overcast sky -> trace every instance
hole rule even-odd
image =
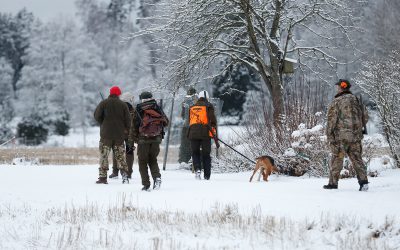
[[[74,4],[75,0],[0,0],[0,12],[10,12],[14,14],[20,10],[25,6],[29,11],[33,12],[34,16],[37,17],[43,21],[47,21],[55,18],[60,15],[65,15],[73,17],[75,16],[76,9]]]

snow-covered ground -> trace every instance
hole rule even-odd
[[[339,181],[339,190],[323,190],[322,186],[327,183],[327,178],[272,176],[269,182],[248,182],[251,173],[213,174],[210,181],[196,181],[190,172],[179,170],[178,165],[170,164],[162,174],[162,190],[142,193],[138,167],[135,163],[133,179],[129,185],[121,185],[121,179],[109,180],[109,185],[96,185],[98,165],[38,165],[27,162],[17,162],[13,165],[0,165],[0,249],[184,249],[400,249],[400,170],[392,170],[390,156],[380,155],[370,161],[369,169],[379,172],[378,178],[370,178],[370,192],[358,192],[357,179],[344,179]],[[71,130],[67,137],[51,136],[46,144],[39,147],[98,147],[99,127],[88,128],[85,140],[80,130]],[[220,138],[229,143],[238,139],[245,128],[241,126],[221,126],[219,130]],[[378,148],[387,147],[384,138],[377,133],[366,137],[365,142]]]
[[[121,184],[121,179],[109,180],[109,185],[96,185],[97,166],[20,166],[0,165],[0,249],[46,248],[121,249],[400,249],[400,170],[388,170],[381,172],[379,177],[370,179],[370,192],[359,192],[356,179],[339,180],[339,190],[323,190],[321,186],[327,183],[327,179],[272,176],[268,183],[260,182],[249,183],[250,172],[231,174],[213,174],[210,181],[196,181],[191,173],[177,169],[177,165],[167,165],[167,171],[162,172],[162,190],[147,192],[140,191],[141,186],[136,164],[132,182],[127,185]]]

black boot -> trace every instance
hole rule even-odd
[[[150,190],[151,192],[150,185],[146,185],[148,186],[143,186],[141,190],[144,191],[149,191],[150,193]]]
[[[96,184],[108,184],[107,179],[107,177],[99,177],[97,181],[96,180]]]
[[[326,185],[324,185],[323,188],[326,189],[338,189],[338,185],[330,184]]]
[[[112,178],[110,179],[114,178],[118,178],[118,172],[113,172],[110,176],[109,174],[109,178]]]
[[[368,191],[369,188],[368,183],[370,182],[366,181],[360,181],[359,184],[360,186],[359,191]]]

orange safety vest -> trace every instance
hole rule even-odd
[[[206,125],[208,128],[209,122],[208,124],[208,119],[207,106],[192,106],[189,111],[189,126],[196,125],[194,124],[199,124]],[[214,136],[216,133],[216,129],[212,127],[213,133],[211,131],[209,133],[210,138],[211,137],[213,137],[213,134],[214,132]]]
[[[192,125],[199,124],[208,125],[208,121],[207,106],[192,106],[190,109],[189,115],[190,115],[189,119],[189,123],[190,127]]]

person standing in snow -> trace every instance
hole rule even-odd
[[[188,137],[191,142],[192,158],[195,171],[195,175],[196,179],[201,179],[201,167],[203,164],[204,172],[204,179],[209,180],[211,173],[211,138],[216,137],[217,122],[215,114],[214,107],[208,100],[209,96],[207,91],[201,91],[198,95],[199,99],[195,104],[190,107],[189,114],[189,124]]]
[[[196,91],[193,87],[190,87],[187,92],[187,95],[186,95],[182,104],[181,116],[184,122],[181,133],[181,141],[179,149],[179,155],[178,162],[181,163],[188,163],[191,157],[191,150],[190,141],[187,136],[189,128],[189,108],[194,105],[197,100]]]
[[[338,92],[328,108],[326,133],[329,146],[332,154],[331,165],[329,180],[329,184],[322,187],[325,189],[338,189],[338,181],[343,165],[343,161],[345,154],[349,157],[356,172],[358,180],[360,186],[359,191],[368,191],[368,181],[366,167],[362,159],[362,141],[364,132],[363,129],[368,120],[368,115],[366,109],[363,110],[362,105],[355,95],[354,96],[350,90],[351,85],[349,81],[340,79],[336,84]]]
[[[148,172],[148,166],[150,169],[151,175],[153,179],[153,189],[159,189],[161,185],[161,175],[157,160],[157,157],[160,151],[160,146],[164,133],[164,129],[169,123],[168,119],[161,108],[153,97],[152,93],[145,91],[140,94],[141,103],[136,106],[129,135],[129,144],[132,146],[135,141],[138,145],[137,150],[139,170],[143,186],[142,191],[150,191],[150,180]]]
[[[126,160],[128,168],[128,170],[127,174],[129,179],[131,179],[132,174],[133,170],[132,171],[134,159],[134,152],[135,148],[133,144],[130,145],[128,141],[128,137],[129,131],[125,131],[125,144]],[[133,95],[129,92],[124,92],[126,93],[121,94],[120,99],[121,100],[127,105],[131,116],[131,120],[133,118],[134,110],[133,106],[134,99]],[[119,170],[115,152],[113,150],[113,165],[112,169],[113,171],[109,178],[117,178]]]
[[[94,115],[95,120],[100,124],[100,141],[99,143],[100,157],[99,178],[96,184],[108,184],[107,179],[107,172],[109,168],[108,160],[108,156],[112,148],[113,152],[114,151],[122,177],[122,183],[129,183],[128,176],[128,167],[125,158],[125,152],[124,141],[126,133],[129,131],[131,123],[131,118],[128,107],[124,102],[119,99],[121,92],[120,88],[117,86],[113,86],[110,90],[110,94],[108,98],[102,101],[96,108]]]

